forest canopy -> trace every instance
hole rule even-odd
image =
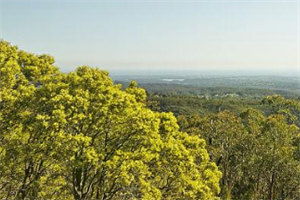
[[[124,91],[119,84],[114,84],[107,72],[86,66],[78,67],[74,72],[62,73],[54,64],[54,58],[48,55],[37,55],[23,51],[5,41],[0,41],[0,199],[136,199],[217,199],[220,191],[219,182],[221,174],[215,163],[211,161],[205,145],[205,141],[196,135],[190,135],[179,130],[176,118],[170,113],[163,113],[152,111],[146,106],[146,92],[133,81]]]
[[[171,200],[190,199],[210,200],[217,199],[247,199],[289,200],[300,199],[300,98],[288,98],[278,95],[260,97],[254,96],[211,98],[201,98],[176,91],[172,94],[150,93],[141,88],[133,81],[125,87],[120,84],[115,84],[107,72],[88,66],[82,66],[69,73],[63,73],[54,64],[54,58],[48,55],[37,55],[23,51],[5,41],[0,41],[0,199],[74,199],[78,200],[97,199],[105,200],[130,199],[167,199]]]

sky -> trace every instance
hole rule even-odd
[[[118,70],[128,71],[155,70],[187,70],[254,71],[299,73],[299,0],[106,0],[99,1],[85,0],[0,0],[0,37],[25,50],[40,54],[49,54],[55,57],[56,63],[63,71],[70,71],[81,65],[88,65],[111,71]]]

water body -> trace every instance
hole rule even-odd
[[[184,81],[186,79],[162,79],[162,81],[171,82],[179,81],[180,82]]]

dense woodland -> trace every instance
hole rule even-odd
[[[220,195],[221,199],[300,199],[300,136],[299,131],[300,119],[300,101],[296,99],[286,99],[281,96],[271,96],[260,99],[254,99],[234,98],[230,97],[221,99],[208,99],[185,96],[149,96],[148,105],[152,110],[172,111],[176,113],[181,132],[182,131],[186,132],[190,135],[196,135],[206,140],[207,147],[211,160],[216,163],[218,167],[222,172],[222,178],[220,182],[221,191]]]
[[[156,94],[138,87],[133,80],[125,89],[119,84],[115,84],[106,72],[86,66],[78,67],[74,72],[63,73],[55,66],[53,57],[46,55],[37,55],[23,51],[5,41],[0,41],[0,199],[99,199],[103,200],[110,199],[208,199],[270,199],[300,199],[300,101],[298,97],[289,98],[278,95],[256,97],[244,97],[206,98],[186,94],[182,95]]]
[[[164,97],[169,96],[186,96],[190,97],[191,96],[201,98],[212,99],[216,98],[218,99],[228,97],[237,97],[251,99],[256,98],[260,98],[264,96],[280,95],[289,98],[293,98],[297,99],[300,95],[300,80],[288,82],[285,89],[275,88],[277,89],[267,89],[260,85],[255,87],[251,86],[251,78],[249,78],[249,84],[244,86],[240,86],[241,83],[238,79],[235,87],[220,86],[218,82],[210,84],[213,86],[204,86],[190,85],[186,85],[189,83],[145,83],[139,84],[139,86],[146,89],[149,94],[153,95],[164,96]],[[117,82],[125,86],[130,82],[122,80]],[[288,80],[296,77],[286,77],[282,76],[281,79],[286,79]],[[153,82],[161,80],[154,76],[153,75]],[[225,75],[224,79],[223,81],[227,80]],[[203,82],[202,78],[198,78],[202,81],[198,82]],[[295,86],[299,86],[293,90]],[[274,85],[278,80],[276,79]],[[264,79],[261,76],[260,79]],[[135,80],[134,78],[129,80]],[[283,85],[280,86],[283,87]]]
[[[124,91],[109,78],[108,73],[97,69],[83,66],[68,74],[62,73],[53,64],[55,59],[46,55],[36,55],[21,51],[3,40],[0,44],[0,172],[0,199],[113,199],[217,199],[220,190],[219,183],[222,174],[215,164],[210,159],[203,139],[180,131],[175,117],[170,113],[162,113],[151,111],[146,105],[146,91],[136,87],[136,83],[132,82]]]

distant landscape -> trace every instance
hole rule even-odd
[[[180,95],[190,95],[209,98],[218,98],[230,96],[243,97],[259,97],[267,95],[278,94],[288,97],[296,97],[300,95],[300,76],[246,76],[212,75],[184,75],[184,76],[168,74],[166,71],[163,75],[139,75],[112,75],[116,82],[119,83],[128,84],[131,80],[135,80],[150,93],[157,94]]]
[[[0,0],[0,200],[300,200],[300,0],[73,0]]]

